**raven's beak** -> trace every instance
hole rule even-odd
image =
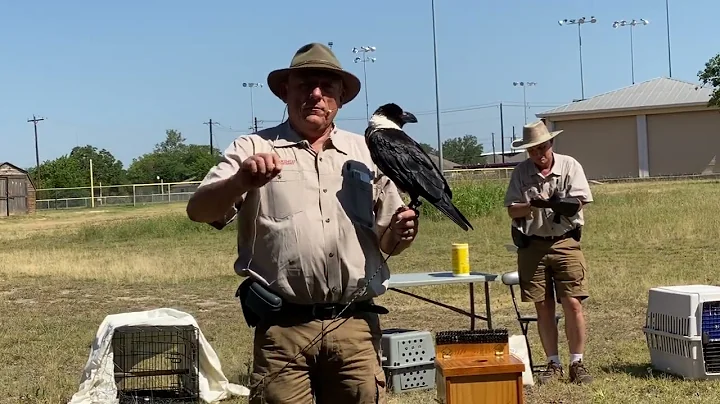
[[[408,112],[403,112],[401,118],[404,123],[416,123],[418,122],[417,119],[412,113]]]

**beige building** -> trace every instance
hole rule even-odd
[[[714,173],[715,158],[720,152],[720,109],[707,107],[712,91],[692,83],[666,78],[657,78],[651,80],[568,104],[541,113],[536,116],[545,120],[550,130],[565,130],[556,139],[555,148],[557,152],[571,155],[580,161],[590,179],[645,177]]]

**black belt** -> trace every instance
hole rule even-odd
[[[570,231],[560,236],[542,236],[532,235],[528,237],[531,239],[545,241],[550,241],[554,242],[566,239],[572,237],[573,231]]]
[[[335,318],[342,312],[343,317],[350,316],[359,312],[364,312],[382,314],[390,313],[385,307],[374,304],[370,302],[364,301],[362,302],[355,302],[346,308],[347,304],[333,303],[326,303],[305,305],[283,302],[283,306],[280,312],[284,315],[301,316],[305,318],[310,318],[320,320],[329,320]]]

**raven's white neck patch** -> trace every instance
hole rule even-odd
[[[397,124],[386,117],[382,115],[373,115],[370,120],[370,126],[374,128],[399,129],[401,129]]]

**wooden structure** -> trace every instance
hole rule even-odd
[[[522,374],[526,366],[521,360],[510,354],[507,334],[498,339],[496,335],[488,338],[476,334],[462,340],[449,343],[445,342],[436,345],[436,357],[435,361],[437,394],[438,401],[443,404],[505,403],[524,404],[524,395]],[[477,330],[490,332],[494,330]]]
[[[8,162],[5,162],[0,165],[0,217],[30,214],[36,212],[36,190],[34,185],[28,174],[28,172]]]

